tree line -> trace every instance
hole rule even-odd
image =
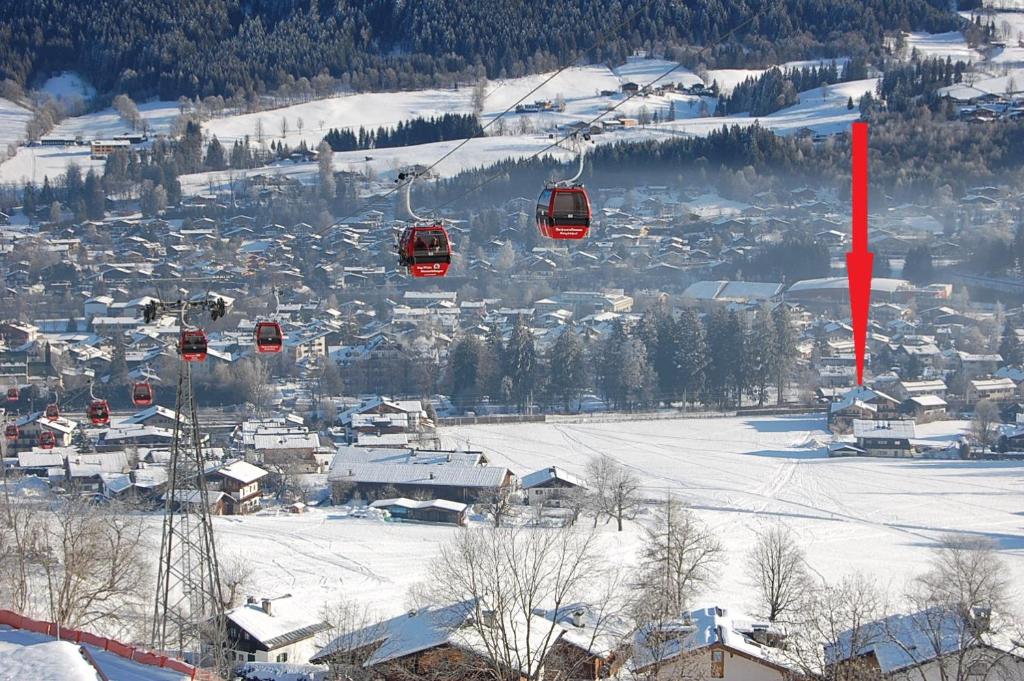
[[[482,339],[469,333],[454,342],[444,373],[444,386],[456,406],[466,411],[485,400],[512,405],[521,412],[536,404],[570,411],[577,409],[582,395],[594,390],[612,409],[629,410],[667,405],[741,406],[746,399],[761,406],[773,400],[781,404],[795,360],[795,332],[786,306],[763,307],[749,320],[747,315],[718,308],[705,316],[688,307],[674,313],[663,306],[648,311],[632,329],[617,320],[605,338],[589,342],[572,328],[565,329],[545,353],[539,353],[526,321],[519,318],[506,341],[495,327]]]
[[[753,116],[764,116],[795,104],[799,101],[799,93],[839,82],[858,79],[866,68],[862,58],[853,62],[853,68],[844,67],[841,72],[834,61],[828,64],[783,70],[777,67],[772,68],[756,77],[749,77],[735,86],[729,95],[721,97],[719,107],[715,110],[723,115],[729,115],[746,112]]]
[[[443,141],[481,136],[483,131],[476,116],[469,114],[455,114],[447,113],[440,116],[428,118],[418,117],[409,121],[400,121],[393,129],[381,126],[376,130],[367,130],[361,125],[357,134],[350,129],[332,128],[323,139],[330,145],[331,150],[336,152],[417,145]]]
[[[300,79],[336,78],[354,89],[391,89],[514,76],[549,70],[581,58],[621,62],[637,48],[660,50],[672,58],[687,56],[687,45],[708,45],[737,28],[735,37],[702,56],[709,66],[738,67],[754,62],[767,63],[880,48],[886,30],[954,31],[961,22],[943,0],[839,0],[827,3],[786,0],[774,4],[749,23],[753,6],[744,0],[691,0],[669,3],[650,3],[639,0],[595,4],[582,0],[517,3],[479,3],[468,0],[397,3],[386,0],[332,0],[281,2],[274,0],[104,0],[85,4],[71,0],[12,0],[5,5],[0,32],[0,80],[8,79],[23,87],[55,71],[75,69],[102,91],[173,99],[179,97],[265,93]]]

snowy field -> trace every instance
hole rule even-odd
[[[0,98],[0,152],[6,153],[8,145],[17,142],[25,137],[25,128],[32,115],[31,111],[24,107],[9,100]]]
[[[916,48],[919,58],[939,58],[943,59],[950,57],[954,61],[960,60],[977,62],[983,59],[983,54],[969,47],[962,33],[957,31],[935,34],[916,32],[906,34],[906,52],[904,56],[909,58]]]
[[[1024,534],[1019,493],[1024,467],[1004,462],[914,461],[826,458],[822,444],[829,439],[820,416],[795,416],[567,424],[528,424],[446,428],[441,432],[444,445],[482,449],[492,464],[509,466],[518,476],[553,464],[581,474],[589,457],[606,453],[637,472],[652,503],[672,493],[686,502],[714,529],[729,552],[719,589],[705,598],[738,608],[750,603],[752,589],[741,569],[755,528],[771,522],[786,522],[800,537],[813,570],[829,580],[860,569],[895,589],[924,567],[936,538],[953,531],[991,538],[999,544],[1015,584],[1024,584]],[[215,518],[222,555],[261,556],[255,587],[258,593],[303,593],[312,609],[342,597],[368,603],[384,615],[408,608],[407,589],[426,578],[428,565],[439,544],[461,529],[440,526],[386,523],[379,520],[347,517],[346,511],[328,507],[297,516],[268,511],[256,516]],[[626,567],[634,560],[639,536],[636,522],[619,535],[611,524],[598,527],[605,547]],[[968,425],[962,421],[924,425],[919,436],[931,439],[954,438]]]
[[[651,83],[677,64],[662,60],[633,59],[614,69],[599,65],[569,68],[545,83],[552,73],[488,82],[481,115],[485,125],[533,89],[542,86],[525,101],[564,99],[565,111],[536,114],[509,114],[488,130],[491,136],[469,143],[465,149],[436,170],[447,177],[468,168],[486,166],[503,159],[527,157],[548,145],[546,131],[557,125],[582,120],[593,120],[613,106],[622,115],[638,117],[645,112],[664,120],[674,107],[676,122],[595,137],[598,143],[670,138],[683,134],[704,134],[726,123],[750,124],[749,117],[713,118],[716,100],[680,93],[635,98],[626,102],[619,91],[623,82]],[[415,118],[472,112],[473,87],[389,93],[367,93],[333,97],[263,112],[212,119],[204,123],[204,132],[228,144],[248,136],[253,141],[260,126],[266,143],[274,139],[296,147],[302,141],[314,148],[328,129],[389,126]],[[783,133],[805,126],[821,132],[836,132],[855,117],[844,110],[848,91],[857,97],[874,82],[837,85],[825,102],[812,102],[814,91],[799,105],[760,120]],[[84,147],[52,148],[20,148],[17,155],[0,166],[0,184],[59,176],[71,161],[86,169],[102,167],[102,161],[91,161]],[[340,170],[372,171],[385,175],[403,164],[432,162],[458,142],[335,155],[335,166]],[[92,139],[108,137],[131,130],[111,108],[65,120],[51,134]],[[154,134],[167,132],[179,110],[176,102],[139,103],[139,109]],[[196,175],[182,178],[184,191],[192,193],[225,188],[231,178],[225,173]],[[761,74],[761,70],[712,70],[706,78],[728,90],[747,77]],[[71,96],[88,87],[68,73],[47,84],[54,95]],[[311,182],[316,172],[315,164],[284,163],[269,170]],[[690,85],[701,81],[693,72],[681,66],[657,82]],[[6,129],[13,140],[24,133],[24,121],[5,126],[0,116],[0,142]],[[792,62],[781,65],[785,69],[816,65],[824,62]],[[601,96],[600,91],[614,91],[613,95]]]

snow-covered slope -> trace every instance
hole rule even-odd
[[[14,144],[25,137],[25,128],[32,115],[28,109],[9,100],[0,98],[0,152],[6,153],[8,144]]]
[[[509,466],[519,476],[552,464],[581,475],[590,456],[606,454],[633,469],[644,483],[644,493],[653,503],[671,492],[692,506],[726,546],[728,557],[712,600],[739,606],[749,603],[753,594],[742,564],[756,528],[776,520],[790,526],[806,548],[811,567],[824,578],[833,579],[860,569],[895,587],[924,567],[935,539],[948,532],[962,532],[996,540],[1015,580],[1024,579],[1024,534],[1021,530],[1017,490],[1024,479],[1024,467],[1004,462],[916,461],[827,458],[821,444],[829,439],[819,416],[794,416],[488,426],[447,427],[441,431],[443,444],[483,450],[492,464]],[[441,542],[464,529],[353,518],[343,509],[326,508],[299,515],[288,514],[214,518],[223,552],[264,557],[252,588],[259,593],[303,593],[313,610],[342,597],[368,603],[383,614],[395,614],[408,607],[407,588],[427,578],[429,563]],[[638,526],[631,522],[622,534],[601,523],[600,540],[624,567],[633,563],[639,540]],[[922,435],[932,439],[953,436],[967,426],[966,422],[931,424]]]
[[[915,49],[921,58],[939,58],[943,59],[950,57],[954,61],[980,61],[983,57],[980,52],[968,46],[963,34],[959,31],[936,34],[917,32],[906,34],[906,57],[910,57]]]

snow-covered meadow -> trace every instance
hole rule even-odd
[[[743,571],[744,556],[758,527],[775,522],[787,523],[805,546],[811,568],[825,579],[835,579],[857,569],[896,589],[925,565],[935,540],[950,531],[985,537],[997,542],[1015,584],[1024,583],[1024,532],[1019,491],[1024,478],[1024,467],[1013,463],[924,460],[829,459],[821,445],[830,438],[819,415],[469,426],[442,429],[443,444],[482,450],[493,465],[504,465],[520,476],[551,464],[581,474],[589,457],[605,453],[634,470],[643,481],[649,509],[619,535],[610,524],[597,527],[610,559],[629,567],[639,545],[639,528],[659,500],[671,493],[686,502],[716,533],[729,553],[717,589],[705,599],[739,607],[749,604],[753,590]],[[431,558],[451,534],[468,530],[442,526],[388,523],[373,519],[349,517],[345,510],[328,507],[297,516],[269,511],[253,516],[215,518],[221,555],[260,556],[254,587],[261,593],[303,593],[312,609],[341,598],[366,602],[385,615],[407,608],[409,588],[427,578]],[[949,422],[922,427],[922,438],[955,438],[968,424]],[[590,518],[583,518],[581,532],[590,527]]]

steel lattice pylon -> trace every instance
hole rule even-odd
[[[188,655],[194,663],[220,671],[226,668],[223,602],[215,541],[210,513],[208,491],[204,474],[204,461],[189,361],[180,361],[171,459],[169,465],[151,645],[160,652]]]

